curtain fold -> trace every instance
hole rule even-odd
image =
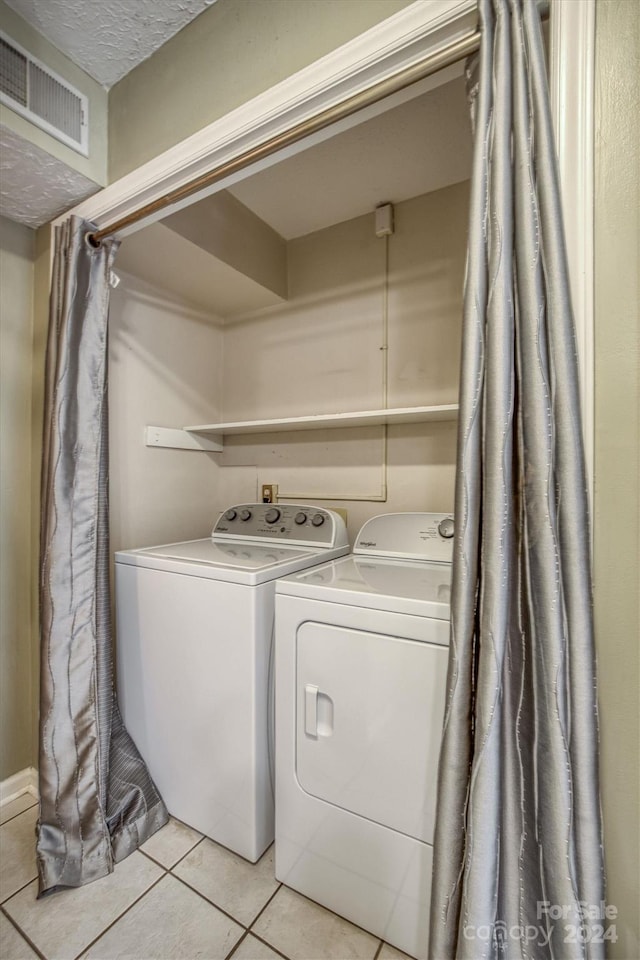
[[[85,238],[94,226],[74,216],[56,230],[47,350],[42,478],[40,597],[41,637],[40,746],[39,772],[40,804],[37,844],[40,895],[65,887],[75,887],[102,877],[168,820],[167,811],[137,751],[122,724],[114,694],[109,574],[107,365],[107,330],[110,272],[118,243],[108,241],[95,250]]]
[[[463,330],[448,693],[440,761],[429,950],[432,960],[496,958],[601,958],[605,947],[595,925],[585,921],[583,904],[600,908],[604,893],[598,762],[598,727],[592,618],[588,503],[580,418],[577,358],[540,20],[534,0],[479,0],[481,47],[478,61],[468,67],[475,137]]]

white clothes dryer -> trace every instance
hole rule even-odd
[[[210,538],[115,553],[118,693],[124,721],[172,815],[254,863],[274,838],[273,774],[269,754],[269,696],[274,616],[275,578],[314,566],[349,552],[343,518],[329,510],[311,506],[254,503],[232,506],[218,519]]]
[[[416,958],[427,954],[437,771],[445,703],[449,637],[449,607],[453,520],[449,514],[408,513],[379,516],[367,522],[359,533],[353,555],[278,581],[276,588],[276,878]]]

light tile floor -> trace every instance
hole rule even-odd
[[[36,901],[35,830],[37,807],[32,797],[25,795],[2,808],[0,836],[0,960],[90,960],[227,960],[391,960],[409,960],[406,956],[370,934],[277,882],[274,876],[272,847],[255,866],[173,819],[135,853],[116,866],[114,874],[88,885]]]

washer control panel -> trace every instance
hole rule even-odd
[[[221,514],[212,531],[212,537],[216,539],[236,539],[278,542],[321,547],[335,547],[348,545],[346,528],[343,519],[335,512],[322,507],[307,505],[248,503],[231,506]]]
[[[375,516],[365,523],[357,536],[353,552],[360,555],[395,558],[422,560],[434,562],[451,562],[453,553],[454,520],[452,514],[426,513],[398,513]]]

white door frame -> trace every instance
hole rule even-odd
[[[550,25],[550,95],[558,160],[569,271],[576,332],[587,480],[591,511],[593,517],[595,410],[594,335],[594,160],[595,128],[594,113],[595,91],[595,0],[553,0]]]
[[[417,0],[408,7],[236,109],[99,192],[70,211],[105,227],[164,194],[340,101],[418,62],[431,50],[457,39],[476,26],[476,0]],[[550,88],[556,135],[580,369],[584,436],[590,495],[593,485],[594,378],[593,373],[593,192],[595,0],[552,0],[550,30]],[[305,148],[299,144],[251,168],[252,172]],[[214,185],[207,193],[219,190],[248,175],[246,170]],[[358,121],[352,118],[315,137],[320,140]],[[133,232],[152,222],[151,218],[122,233]],[[182,202],[182,207],[204,196],[205,192]],[[67,219],[69,212],[55,222]],[[167,215],[165,210],[154,219]]]

